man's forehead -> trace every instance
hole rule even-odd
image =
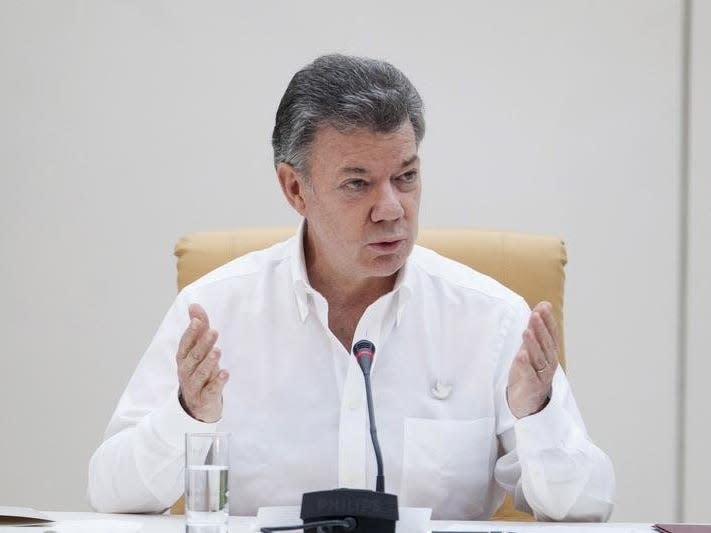
[[[405,167],[418,162],[417,145],[412,125],[408,121],[397,130],[386,133],[377,132],[364,128],[341,131],[331,126],[322,126],[316,133],[312,147],[312,154],[320,159],[330,159],[330,163],[334,164],[340,168],[357,173],[362,173],[375,163],[385,163]]]

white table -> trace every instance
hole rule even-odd
[[[81,512],[55,512],[47,511],[43,512],[56,522],[47,526],[26,528],[10,527],[0,527],[0,532],[42,533],[52,531],[60,533],[128,533],[141,523],[141,533],[184,533],[184,516],[166,515],[109,514]],[[527,532],[533,529],[555,533],[570,533],[574,531],[584,533],[593,529],[618,533],[652,532],[651,524],[624,524],[620,523],[604,524],[572,524],[489,522],[431,521],[432,530],[444,530],[456,524],[467,524],[467,531],[500,531]],[[255,517],[235,517],[230,519],[229,533],[253,533],[255,529]]]

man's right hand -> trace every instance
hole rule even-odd
[[[205,422],[215,422],[221,418],[223,402],[222,397],[222,391],[229,376],[226,370],[221,370],[218,364],[221,352],[215,345],[218,335],[217,331],[209,328],[209,319],[204,309],[199,304],[191,304],[189,308],[190,324],[181,338],[176,356],[180,388],[181,404],[188,414],[198,420]]]

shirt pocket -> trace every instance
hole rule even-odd
[[[481,517],[488,508],[494,494],[493,469],[496,458],[496,442],[494,418],[489,417],[472,420],[443,420],[405,417],[404,422],[403,464],[400,494],[400,506],[431,507],[433,511],[433,518],[456,519],[471,519]]]

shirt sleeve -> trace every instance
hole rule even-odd
[[[495,465],[495,479],[513,498],[517,509],[533,513],[537,520],[576,521],[607,521],[611,515],[615,492],[614,471],[609,457],[593,443],[588,434],[564,372],[559,366],[553,378],[551,398],[546,407],[538,413],[517,420],[511,412],[506,396],[509,369],[522,341],[522,334],[528,324],[530,310],[523,300],[512,313],[505,338],[500,368],[497,374],[497,429],[503,453]]]
[[[184,292],[179,295],[167,314],[130,380],[108,425],[103,442],[91,457],[88,476],[88,498],[92,507],[99,512],[120,513],[161,512],[168,508],[182,495],[184,488],[184,444],[185,432],[215,432],[216,423],[204,423],[192,418],[183,410],[178,398],[177,366],[175,358],[179,341],[189,322],[187,297]]]

